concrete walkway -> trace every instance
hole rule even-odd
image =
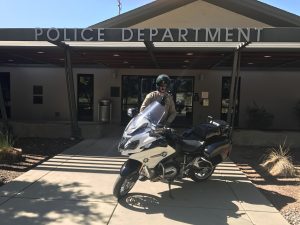
[[[100,140],[86,140],[60,154],[35,168],[0,188],[0,220],[3,225],[51,225],[64,224],[97,225],[101,224],[122,225],[160,224],[165,225],[189,224],[204,225],[270,225],[288,225],[288,223],[281,215],[232,162],[228,161],[219,165],[210,180],[202,183],[195,183],[188,179],[182,182],[176,182],[172,187],[173,198],[169,198],[168,185],[163,183],[138,182],[126,199],[119,202],[112,196],[112,188],[121,166],[126,159],[118,155],[116,146],[121,135],[121,129],[112,135]]]

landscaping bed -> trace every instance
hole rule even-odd
[[[275,177],[270,174],[260,165],[265,157],[270,151],[270,149],[266,147],[256,147],[234,146],[232,153],[230,157],[254,184],[265,196],[280,212],[287,220],[290,224],[295,225],[300,225],[300,177],[291,177],[287,178],[281,177]],[[289,153],[297,169],[299,175],[300,161],[300,149],[292,148]]]
[[[0,161],[0,186],[12,180],[27,171],[48,159],[60,153],[66,149],[78,143],[80,141],[65,139],[59,139],[37,138],[20,138],[14,142],[14,147],[22,149],[22,158],[15,162],[4,160]]]

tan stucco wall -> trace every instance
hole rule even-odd
[[[0,67],[0,72],[10,72],[11,80],[11,100],[12,120],[19,120],[50,121],[57,120],[69,120],[68,103],[64,70],[61,68],[42,68]],[[277,129],[281,128],[286,129],[299,129],[296,118],[293,112],[293,108],[300,97],[299,86],[300,80],[299,71],[292,72],[282,71],[241,71],[240,114],[240,126],[245,128],[247,119],[246,107],[254,101],[260,106],[264,106],[266,110],[275,116],[274,121],[273,128]],[[166,73],[172,76],[195,76],[194,91],[201,96],[201,91],[209,92],[209,107],[204,107],[198,102],[194,102],[194,122],[195,124],[206,119],[207,115],[211,115],[218,119],[220,115],[222,76],[231,76],[231,71],[211,70],[152,70],[120,69],[116,70],[110,69],[85,69],[74,69],[74,81],[76,90],[77,73],[94,74],[94,121],[98,121],[98,101],[101,99],[111,99],[113,108],[112,118],[113,122],[120,122],[121,114],[121,98],[110,98],[110,87],[114,86],[121,87],[121,79],[122,75],[147,75],[151,76]],[[32,85],[44,85],[44,104],[35,106],[32,102]],[[54,112],[60,112],[60,117],[55,119]]]
[[[296,72],[277,71],[269,72],[258,71],[254,72],[241,72],[241,86],[240,125],[245,127],[246,121],[246,109],[248,105],[252,105],[254,100],[259,106],[263,106],[267,112],[271,112],[275,116],[273,126],[275,128],[299,128],[297,118],[293,112],[293,108],[300,99],[299,82],[300,84],[300,71]]]
[[[18,67],[16,68],[6,68],[8,69],[1,68],[1,71],[10,72],[11,98],[11,109],[12,119],[19,120],[65,120],[69,118],[66,86],[65,83],[64,70],[57,68],[24,68]],[[44,104],[33,104],[33,85],[43,85],[43,100]],[[55,112],[60,112],[60,118],[55,118]]]
[[[181,28],[210,27],[270,27],[269,25],[263,23],[225,9],[200,0],[158,16],[147,20],[137,24],[131,27],[138,28]]]
[[[20,120],[25,121],[29,120],[40,121],[62,121],[69,120],[69,110],[65,72],[64,68],[51,68],[9,67],[1,67],[0,72],[10,72],[11,98],[11,114],[13,120]],[[120,86],[121,80],[113,78],[114,70],[109,69],[105,70],[93,69],[73,69],[74,77],[75,92],[77,89],[77,73],[94,74],[94,120],[97,121],[98,117],[98,101],[101,99],[107,99],[110,95],[110,86]],[[33,85],[43,85],[43,104],[33,104]],[[115,120],[119,120],[120,116],[117,107],[120,107],[120,98],[111,98],[114,110],[112,115]],[[60,116],[55,118],[55,112],[59,112]]]

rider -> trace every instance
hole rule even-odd
[[[149,93],[144,100],[141,106],[140,111],[140,112],[144,110],[149,104],[156,100],[160,99],[161,97],[165,97],[165,110],[166,112],[163,117],[161,121],[164,125],[168,126],[172,123],[176,116],[176,111],[175,106],[172,95],[170,95],[167,91],[170,84],[170,80],[169,76],[165,74],[160,74],[156,79],[156,86],[157,90]]]

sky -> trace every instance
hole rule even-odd
[[[39,27],[48,28],[52,27],[61,28],[84,28],[118,15],[119,11],[118,4],[118,0],[0,0],[0,28],[34,28]],[[300,16],[300,0],[261,0],[261,1],[290,12]],[[121,0],[122,4],[122,8],[121,13],[123,13],[149,3],[154,0]]]

